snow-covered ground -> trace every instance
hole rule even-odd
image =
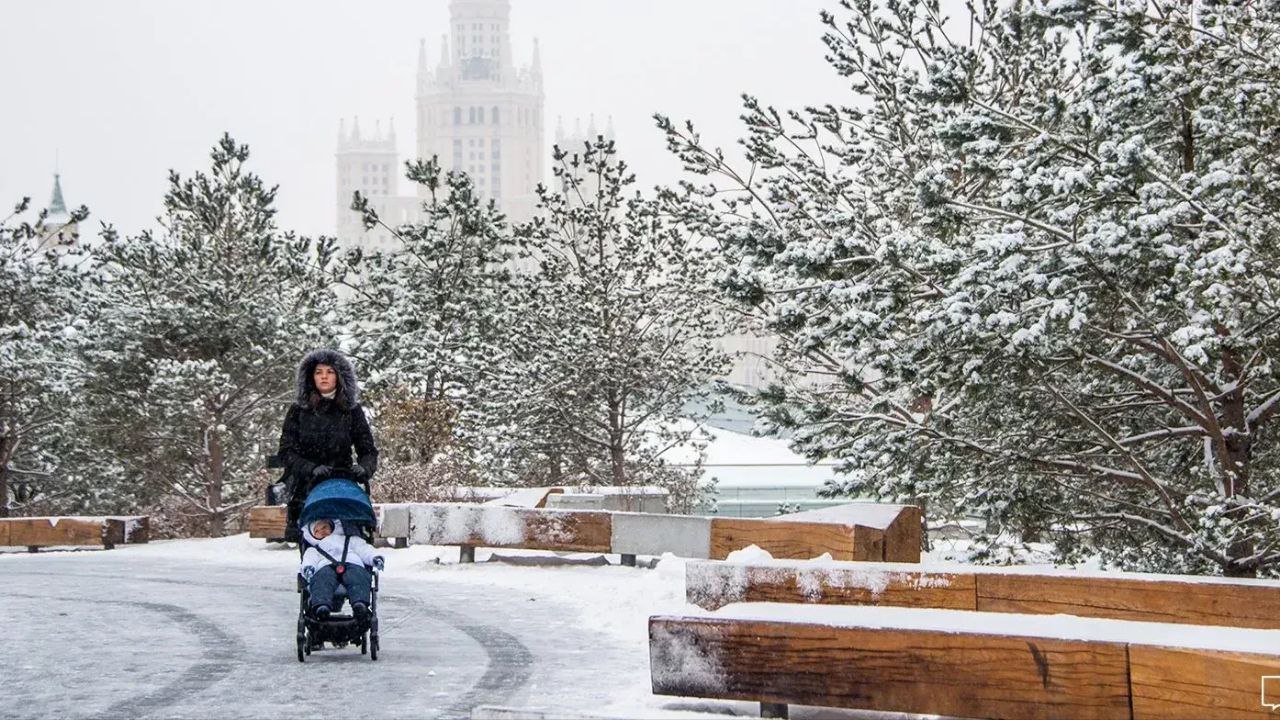
[[[0,704],[0,717],[221,717],[328,716],[343,707],[361,717],[466,717],[479,705],[550,708],[554,713],[612,717],[758,716],[758,704],[655,696],[650,691],[647,626],[650,614],[703,612],[684,603],[684,562],[668,556],[649,569],[604,565],[602,556],[478,550],[476,565],[457,565],[457,548],[422,546],[390,551],[379,600],[383,651],[376,664],[352,648],[319,651],[301,665],[294,656],[296,552],[239,535],[223,539],[164,541],[107,551],[0,553],[6,589],[0,608],[0,626],[5,628],[4,702]],[[796,708],[793,718],[855,717],[843,711]],[[486,562],[496,553],[511,561]]]
[[[702,427],[712,437],[706,449],[707,478],[715,476],[721,486],[747,487],[770,486],[819,487],[828,479],[835,476],[832,464],[810,465],[805,458],[792,451],[786,439],[754,436],[710,426]],[[693,455],[689,449],[674,449],[667,460],[678,463],[692,461]]]

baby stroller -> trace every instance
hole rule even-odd
[[[323,620],[313,616],[309,610],[310,602],[308,583],[300,571],[297,576],[297,588],[300,595],[296,642],[298,662],[305,662],[305,657],[328,642],[337,648],[353,644],[376,662],[379,648],[377,605],[379,574],[375,567],[372,571],[372,583],[368,617],[364,621],[351,614],[338,614],[346,598],[346,588],[340,584],[332,604],[333,613]],[[377,519],[367,493],[353,481],[344,479],[329,479],[315,486],[308,495],[300,516],[300,526],[306,526],[317,519],[338,519],[352,533],[358,532],[371,542]],[[309,544],[303,539],[299,544],[300,553],[305,553]]]

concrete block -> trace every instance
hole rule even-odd
[[[548,496],[546,504],[547,509],[570,510],[606,510],[606,495],[586,493],[562,493]]]
[[[667,492],[596,492],[567,493],[548,496],[546,508],[577,510],[601,510],[613,512],[632,512],[664,514],[668,512],[667,506],[668,496]]]
[[[393,538],[407,538],[410,534],[409,504],[404,503],[396,504],[382,504],[378,506],[379,518],[379,536]]]
[[[710,558],[711,532],[711,519],[706,517],[620,512],[612,515],[611,553],[657,556],[669,552],[679,557],[705,559]]]

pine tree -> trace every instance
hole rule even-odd
[[[72,434],[67,415],[76,402],[74,366],[68,360],[82,323],[77,320],[75,294],[84,279],[74,262],[53,245],[57,227],[46,224],[47,211],[42,211],[34,221],[20,220],[31,204],[25,197],[0,224],[0,518],[35,502],[47,501],[65,495],[63,446]],[[83,206],[72,214],[71,222],[80,223],[89,215]]]
[[[812,458],[839,458],[848,470],[838,492],[929,498],[930,507],[986,517],[995,543],[1005,530],[1053,539],[1064,560],[1094,553],[1119,566],[1174,571],[1275,574],[1280,563],[1280,465],[1270,429],[1280,408],[1278,271],[1280,252],[1280,68],[1274,48],[1280,33],[1280,7],[1272,3],[1190,3],[1179,0],[1078,0],[970,4],[970,17],[948,22],[937,0],[883,3],[844,1],[842,18],[823,14],[831,63],[855,91],[845,100],[785,114],[747,97],[744,169],[704,144],[692,127],[660,118],[671,148],[698,177],[671,197],[688,224],[718,237],[725,250],[724,290],[781,337],[777,361],[796,372],[762,397],[775,424],[795,429],[796,446]]]
[[[273,204],[276,192],[246,168],[250,148],[225,135],[212,150],[210,170],[185,178],[171,171],[160,230],[125,239],[110,233],[95,254],[102,281],[84,351],[88,421],[94,429],[97,469],[105,479],[137,487],[133,502],[152,502],[172,494],[182,499],[189,512],[205,521],[211,535],[222,535],[229,517],[255,501],[252,479],[274,447],[283,413],[293,396],[293,369],[305,350],[333,339],[338,329],[329,275],[334,253],[333,240],[311,241],[277,229]]]
[[[409,452],[413,460],[426,464],[450,448],[470,457],[487,452],[482,437],[487,418],[475,391],[502,355],[501,330],[510,300],[512,267],[521,255],[504,218],[492,202],[482,199],[465,173],[442,171],[437,159],[409,164],[406,177],[427,189],[421,221],[392,228],[386,224],[357,192],[352,208],[362,213],[366,227],[384,226],[399,242],[395,249],[367,254],[355,249],[347,257],[350,273],[347,315],[356,319],[348,329],[354,351],[376,370],[368,377],[372,394],[403,410],[417,409],[418,418],[402,417],[422,444]],[[448,428],[430,427],[444,423]]]
[[[727,369],[726,356],[714,346],[725,331],[707,278],[708,254],[697,239],[666,221],[657,203],[630,192],[635,178],[618,158],[612,141],[596,140],[576,154],[556,149],[556,189],[540,188],[540,214],[517,231],[539,263],[539,272],[525,279],[519,311],[511,316],[507,357],[500,367],[500,385],[490,395],[506,395],[503,414],[514,419],[518,440],[547,458],[552,479],[572,474],[593,485],[690,484],[689,473],[665,465],[661,457],[670,447],[689,442],[694,433],[685,422],[690,402],[708,398],[712,380]]]

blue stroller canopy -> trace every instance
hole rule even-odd
[[[315,486],[307,496],[299,521],[301,527],[319,519],[337,519],[346,524],[366,524],[372,527],[376,525],[376,518],[372,504],[362,488],[353,481],[345,479],[329,479]]]

